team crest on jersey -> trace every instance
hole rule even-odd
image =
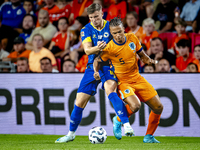
[[[97,35],[93,34],[93,38],[96,38],[96,36]]]
[[[132,49],[130,50],[134,50],[132,51],[135,52],[136,47],[134,43],[132,42],[128,44],[130,45],[128,46]]]
[[[127,94],[131,93],[130,92],[129,88],[128,90],[127,88],[124,92]]]
[[[104,36],[106,39],[109,35],[109,33],[107,32],[106,33],[105,31]]]
[[[84,31],[82,31],[81,34],[81,36],[84,36]]]

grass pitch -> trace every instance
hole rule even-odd
[[[91,144],[89,141],[87,136],[76,136],[75,140],[72,142],[59,144],[55,144],[54,141],[61,136],[57,135],[18,135],[4,134],[0,134],[0,149],[3,150],[12,150],[10,149],[19,150],[33,149],[36,150],[40,149],[45,150],[56,150],[60,149],[73,150],[127,150],[131,149],[136,150],[173,150],[171,149],[178,150],[199,150],[200,148],[200,137],[156,137],[157,141],[158,140],[162,142],[158,144],[157,143],[149,144],[143,143],[143,137],[138,136],[132,137],[124,137],[123,136],[121,140],[116,140],[114,136],[108,136],[106,142],[103,144]]]

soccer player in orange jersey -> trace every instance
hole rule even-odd
[[[121,97],[129,106],[127,110],[128,114],[130,115],[138,111],[141,105],[141,101],[145,103],[152,109],[149,118],[148,126],[146,134],[143,140],[144,143],[161,143],[155,139],[153,135],[159,123],[160,118],[163,108],[163,106],[156,91],[148,81],[140,75],[138,70],[137,59],[136,54],[138,54],[143,62],[147,64],[156,64],[157,61],[150,59],[145,53],[139,41],[133,33],[124,34],[124,29],[123,24],[119,18],[115,18],[110,21],[109,29],[113,37],[113,39],[103,48],[101,56],[96,58],[94,62],[94,72],[95,70],[94,76],[96,80],[100,79],[98,70],[100,62],[104,61],[111,60],[113,66],[119,83],[118,85],[119,93]],[[119,117],[117,120],[120,122]]]

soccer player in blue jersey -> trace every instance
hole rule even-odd
[[[97,57],[99,53],[112,38],[109,29],[109,22],[102,19],[103,18],[103,14],[101,5],[95,3],[90,5],[87,9],[88,16],[91,22],[86,25],[86,26],[82,28],[81,32],[81,36],[85,52],[88,56],[88,61],[87,68],[81,82],[77,93],[75,105],[71,115],[70,124],[70,128],[68,134],[56,140],[55,143],[63,143],[75,140],[75,132],[82,119],[82,113],[87,103],[91,97],[96,94],[96,89],[101,80],[96,81],[93,76],[94,72],[93,67],[93,60]],[[124,126],[125,131],[125,135],[130,136],[134,134],[129,122],[127,115],[127,111],[125,106],[122,101],[118,96],[116,92],[117,80],[113,72],[110,68],[109,62],[106,62],[100,69],[99,73],[101,78],[102,84],[104,87],[109,99],[112,103],[115,111],[120,118]]]

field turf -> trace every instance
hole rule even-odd
[[[57,135],[22,135],[0,134],[0,149],[3,150],[9,150],[13,149],[14,150],[21,150],[32,149],[36,150],[40,149],[45,150],[56,150],[60,149],[73,150],[124,150],[128,149],[137,150],[200,150],[200,137],[156,137],[157,141],[158,140],[162,142],[158,144],[148,144],[141,142],[143,141],[143,137],[138,136],[132,137],[124,137],[123,136],[121,140],[116,140],[114,136],[109,136],[104,144],[91,144],[89,141],[87,136],[76,136],[75,140],[72,142],[59,144],[55,144],[54,141],[61,136]]]

